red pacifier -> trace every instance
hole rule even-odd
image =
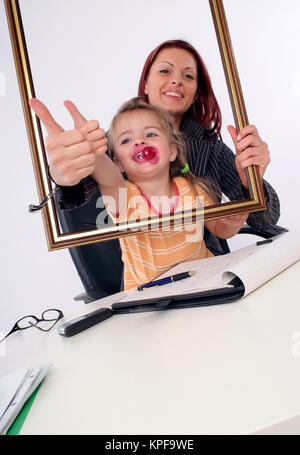
[[[157,164],[159,161],[159,152],[157,148],[150,146],[146,146],[142,144],[141,144],[137,146],[136,146],[133,153],[133,157],[134,161],[139,162],[149,162],[152,164]]]

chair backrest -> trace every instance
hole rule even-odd
[[[69,249],[70,254],[86,292],[93,300],[95,300],[120,291],[123,267],[121,259],[121,252],[118,239],[114,240],[103,241]],[[96,220],[101,211],[106,209],[100,209],[96,207],[97,199],[102,196],[99,190],[93,196],[88,203],[78,208],[70,210],[61,210],[59,207],[57,194],[56,197],[56,203],[58,215],[62,230],[64,233],[96,228]]]

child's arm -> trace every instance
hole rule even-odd
[[[204,220],[204,224],[207,229],[214,235],[218,237],[223,239],[227,239],[232,237],[237,234],[246,221],[249,215],[248,213],[245,214],[226,217],[215,220]],[[203,205],[206,206],[212,205],[217,203],[213,192],[205,182],[206,187],[203,193],[203,183],[199,190],[196,186],[198,191],[198,195],[203,198]]]
[[[126,186],[122,174],[119,169],[112,160],[106,153],[102,155],[97,157],[95,163],[95,169],[92,176],[98,183],[105,204],[107,208],[112,214],[117,215],[122,210],[123,204],[126,200],[120,200],[120,189],[126,188]]]
[[[223,239],[227,239],[232,237],[237,234],[246,221],[249,214],[242,214],[244,215],[239,215],[222,218],[217,220],[205,221],[205,227],[213,234],[218,237]]]

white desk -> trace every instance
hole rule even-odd
[[[126,315],[117,315],[71,338],[62,338],[55,329],[48,334],[32,329],[11,335],[6,344],[6,356],[0,358],[2,372],[40,360],[52,361],[53,365],[40,389],[22,429],[22,434],[187,434],[243,434],[255,432],[272,432],[273,425],[277,432],[300,432],[300,334],[297,342],[294,338],[300,330],[300,261],[242,300],[236,303],[208,307]],[[90,311],[106,303],[95,302],[86,306],[82,312]]]

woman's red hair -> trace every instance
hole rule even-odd
[[[169,40],[162,43],[151,52],[146,61],[139,82],[138,95],[143,101],[148,102],[148,98],[145,94],[145,85],[152,65],[161,50],[167,48],[176,48],[183,49],[191,53],[197,61],[198,71],[198,84],[196,100],[184,115],[184,117],[188,117],[193,119],[207,130],[214,131],[220,136],[221,124],[222,121],[220,109],[212,88],[211,80],[205,65],[201,57],[194,47],[186,41],[180,40]]]

